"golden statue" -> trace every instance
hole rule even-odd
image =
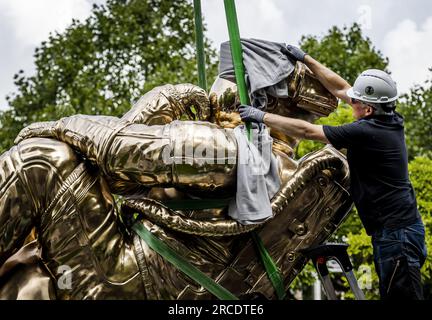
[[[135,213],[140,212],[142,225],[154,235],[175,250],[201,271],[240,298],[263,297],[274,300],[277,296],[255,249],[251,236],[252,231],[258,234],[280,271],[286,291],[307,262],[300,250],[322,243],[332,234],[345,217],[351,206],[348,189],[349,177],[347,164],[343,154],[328,146],[297,161],[293,159],[294,149],[299,141],[280,132],[271,130],[274,154],[278,160],[281,188],[271,201],[274,218],[258,225],[242,225],[228,217],[226,207],[200,210],[172,209],[165,205],[169,201],[188,201],[200,199],[232,197],[235,190],[237,144],[232,129],[242,122],[237,112],[238,100],[234,83],[218,78],[209,93],[191,84],[169,85],[158,87],[147,93],[122,118],[78,115],[51,122],[35,123],[22,130],[14,146],[0,157],[0,298],[7,299],[215,299],[213,295],[185,275],[150,248],[146,242],[127,227],[126,221]],[[329,114],[337,107],[337,101],[317,80],[303,64],[297,63],[295,70],[288,79],[290,96],[286,99],[269,98],[268,111],[312,121]],[[214,148],[214,162],[210,163],[194,158],[172,159],[176,150],[196,150],[203,147]],[[68,269],[69,283],[65,282],[64,268]],[[36,240],[30,242],[28,236],[33,230]],[[168,156],[172,161],[168,166],[164,158]]]

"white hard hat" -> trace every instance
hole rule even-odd
[[[363,72],[356,80],[353,87],[348,90],[347,94],[350,98],[359,100],[365,102],[377,104],[387,104],[395,101],[399,98],[396,82],[391,78],[389,74],[381,70],[374,69],[370,69]]]

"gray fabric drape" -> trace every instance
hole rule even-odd
[[[249,142],[247,136],[245,125],[241,125],[235,128],[234,131],[238,146],[237,169],[237,190],[235,198],[230,202],[228,213],[230,217],[245,225],[252,224],[261,223],[273,216],[270,200],[276,194],[280,187],[280,179],[278,171],[278,162],[272,152],[272,145],[273,141],[265,125],[253,123],[252,130],[253,141]]]
[[[286,98],[288,95],[288,88],[286,78],[294,71],[295,63],[288,58],[285,44],[256,39],[241,39],[243,51],[243,62],[245,69],[245,75],[252,106],[265,111],[267,104],[267,94],[280,98]],[[220,54],[219,75],[221,78],[236,82],[229,41],[221,44]]]

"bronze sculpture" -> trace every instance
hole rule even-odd
[[[0,157],[0,297],[8,299],[22,298],[79,299],[213,299],[212,295],[183,274],[148,247],[146,243],[127,228],[124,222],[134,211],[142,214],[142,224],[210,277],[239,297],[261,296],[274,300],[276,294],[254,249],[250,234],[253,229],[259,235],[281,271],[286,291],[306,261],[300,250],[322,242],[330,236],[345,217],[351,205],[348,191],[349,175],[344,155],[329,146],[298,161],[293,160],[294,149],[298,141],[280,132],[270,131],[274,140],[273,151],[279,162],[282,186],[271,202],[275,217],[261,225],[244,226],[226,217],[226,208],[198,210],[171,210],[163,203],[171,199],[189,200],[199,198],[232,196],[235,189],[236,145],[231,129],[241,122],[236,109],[237,104],[235,86],[228,81],[217,79],[208,97],[203,89],[188,84],[158,87],[146,93],[123,118],[78,115],[52,122],[32,124],[21,132],[14,147]],[[336,100],[313,76],[302,63],[297,63],[295,72],[287,79],[291,96],[287,99],[269,99],[268,111],[312,121],[333,111],[336,107]],[[215,150],[212,162],[202,162],[199,157],[185,157],[184,150],[192,150],[194,155],[199,150]],[[66,288],[59,288],[62,274],[57,271],[63,266],[70,267],[71,285]],[[35,227],[37,240],[23,246],[26,238]],[[122,196],[124,201],[120,211],[113,194]]]

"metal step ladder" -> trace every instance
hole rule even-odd
[[[353,272],[353,267],[347,252],[348,245],[340,243],[325,243],[321,245],[303,250],[302,254],[311,259],[315,267],[323,285],[328,300],[337,300],[336,292],[330,278],[329,271],[326,265],[327,261],[334,260],[339,264],[348,282],[356,300],[365,300],[364,294],[360,288]]]

